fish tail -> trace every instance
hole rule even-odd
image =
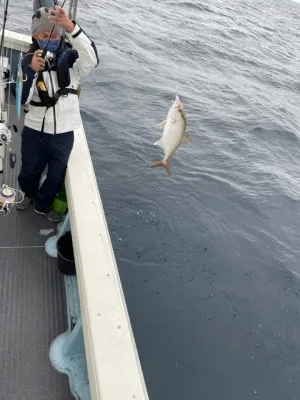
[[[162,161],[157,162],[151,166],[151,168],[162,167],[164,167],[170,176],[170,170],[169,166],[168,161],[164,160],[160,160]]]

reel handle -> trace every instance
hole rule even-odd
[[[0,143],[0,174],[3,174],[4,166],[4,161],[5,149],[5,145],[2,143]]]
[[[9,161],[11,169],[12,167],[12,170],[15,166],[16,162],[16,153],[11,152],[10,155]]]
[[[47,51],[48,51],[47,47],[45,48],[44,48],[41,55],[39,55],[43,58],[47,57],[46,56]]]
[[[38,54],[40,55],[37,56],[45,59],[48,49],[47,51],[47,47],[42,50],[42,53]]]

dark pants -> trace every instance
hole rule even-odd
[[[22,141],[21,145],[22,163],[21,171],[18,178],[20,187],[26,196],[35,198],[35,207],[37,211],[46,212],[50,210],[51,204],[55,196],[59,191],[65,177],[66,168],[73,145],[74,137],[73,131],[59,134],[53,134],[41,133],[25,126],[22,133]],[[39,188],[41,176],[46,166],[48,166],[47,176],[41,187]]]

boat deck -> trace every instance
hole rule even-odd
[[[8,216],[0,216],[0,325],[0,388],[1,398],[8,400],[30,399],[47,400],[65,400],[72,399],[70,392],[67,376],[59,373],[51,366],[49,359],[49,348],[52,341],[56,336],[67,330],[67,318],[64,283],[63,275],[57,270],[56,265],[57,260],[48,256],[45,251],[45,241],[51,229],[56,230],[56,225],[47,221],[44,217],[35,214],[32,208],[21,213],[14,208]],[[13,133],[12,148],[17,154],[17,164],[13,170],[6,166],[4,177],[0,175],[0,184],[5,183],[18,189],[17,178],[20,167],[20,142],[22,121],[13,121],[15,110],[13,105],[10,109],[10,122],[16,124],[18,128],[18,133]]]

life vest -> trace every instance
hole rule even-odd
[[[79,93],[78,89],[68,88],[70,84],[70,75],[68,61],[68,56],[69,51],[72,51],[65,46],[65,49],[59,54],[57,59],[56,66],[49,69],[49,71],[55,71],[56,69],[58,84],[59,88],[53,96],[50,96],[47,88],[44,81],[43,71],[39,71],[36,83],[38,94],[40,98],[41,102],[32,101],[29,103],[33,106],[40,107],[48,107],[46,108],[54,107],[61,95],[62,96],[66,96],[69,94],[73,94],[78,95]]]
[[[79,88],[76,89],[67,87],[70,85],[70,74],[68,62],[69,52],[74,51],[70,48],[64,43],[62,43],[59,50],[57,54],[57,59],[55,64],[49,68],[49,74],[51,70],[57,72],[57,78],[59,89],[55,92],[53,96],[50,96],[47,88],[44,81],[43,71],[39,72],[36,82],[36,86],[40,100],[39,102],[31,100],[29,105],[36,107],[46,107],[46,111],[43,120],[41,132],[45,131],[44,130],[44,126],[46,114],[49,108],[54,107],[61,96],[75,95],[79,96]]]

